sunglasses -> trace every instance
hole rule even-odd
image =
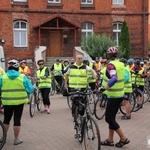
[[[42,64],[38,64],[39,66],[44,65],[43,62]]]

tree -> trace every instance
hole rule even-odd
[[[126,21],[124,21],[121,28],[121,32],[119,38],[119,58],[124,58],[129,59],[130,55],[130,36],[129,29],[127,25]]]
[[[105,35],[107,34],[103,34],[101,35],[97,34],[97,35],[93,33],[94,34],[89,35],[85,38],[81,44],[82,49],[88,53],[92,58],[99,57],[107,58],[106,57],[106,50],[111,46],[112,46],[116,45],[115,41],[114,41],[109,37]]]

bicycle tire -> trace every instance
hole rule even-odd
[[[52,82],[50,91],[50,95],[53,96],[54,95],[56,91],[56,87],[54,82]]]
[[[130,107],[130,113],[132,113],[135,107],[136,103],[135,97],[133,93],[131,93],[129,97]],[[126,115],[126,111],[125,107],[124,102],[122,102],[119,109],[120,109],[120,112],[124,115]]]
[[[0,150],[2,149],[6,142],[7,134],[6,129],[2,121],[0,119]]]
[[[35,99],[35,93],[32,93],[30,96],[30,101],[29,105],[30,109],[29,107],[30,112],[30,116],[33,117],[35,113],[36,100]]]
[[[37,101],[36,100],[37,105],[37,110],[40,111],[41,111],[42,107],[42,103],[43,103],[42,99],[40,95],[41,94],[38,90]]]
[[[93,149],[97,150],[101,150],[101,141],[99,128],[96,121],[90,116],[88,116],[88,120],[84,123],[84,145],[86,150]]]
[[[107,103],[107,97],[103,95],[101,96],[96,100],[95,107],[95,117],[99,120],[101,120],[105,115]]]
[[[72,109],[72,103],[71,96],[67,96],[67,103],[70,109]]]
[[[144,103],[143,101],[144,104],[149,101],[150,97],[150,92],[147,85],[145,85],[144,90]]]
[[[136,102],[133,112],[138,112],[136,111],[140,110],[143,105],[144,101],[144,96],[143,92],[139,89],[137,88],[136,92],[137,90],[137,94],[138,92],[141,96],[142,94],[142,101],[140,105],[138,105],[138,101],[136,95],[135,91],[133,94],[135,95],[135,97]]]

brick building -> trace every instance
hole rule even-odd
[[[131,0],[133,1],[125,0],[1,0],[0,5],[0,40],[4,39],[6,41],[3,45],[5,52],[6,58],[34,58],[34,51],[37,46],[46,46],[46,56],[59,56],[66,57],[73,56],[73,50],[74,46],[80,46],[83,38],[88,34],[94,32],[98,34],[106,33],[109,36],[113,38],[118,42],[118,38],[120,31],[122,23],[125,19],[129,27],[131,42],[131,57],[148,57],[148,0]]]

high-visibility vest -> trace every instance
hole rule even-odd
[[[20,74],[20,76],[18,76],[18,77],[14,79],[10,79],[7,75],[6,73],[4,76],[3,74],[2,81],[2,89],[1,87],[2,95],[2,104],[5,105],[18,105],[22,104],[27,103],[29,102],[28,97],[28,95],[26,91],[23,83],[24,75],[25,74]]]
[[[62,76],[62,64],[60,62],[59,64],[55,63],[54,64],[54,76]]]
[[[24,74],[30,74],[31,73],[28,66],[25,66],[25,68],[19,67],[19,72],[23,73]]]
[[[126,83],[124,83],[124,92],[127,93],[131,93],[132,91],[132,85],[131,74],[129,66],[127,66],[126,65],[125,70],[128,71],[129,75],[129,81]]]
[[[144,68],[141,68],[143,69],[138,72],[138,77],[136,74],[132,73],[132,83],[135,83],[136,81],[136,85],[139,85],[144,86],[145,81],[144,78],[143,78],[139,75],[142,75],[144,71]],[[136,78],[136,76],[137,76],[137,77]]]
[[[92,72],[89,71],[87,72],[88,80],[89,83],[93,83],[97,80],[93,78],[92,79],[93,75]],[[89,65],[89,67],[93,69],[93,63],[90,62]]]
[[[51,87],[51,75],[50,75],[44,79],[40,78],[44,76],[45,76],[45,71],[47,67],[44,67],[41,72],[38,68],[37,72],[37,76],[40,80],[39,85],[38,83],[38,88]]]
[[[116,98],[123,97],[124,95],[124,64],[118,60],[114,60],[109,62],[114,65],[116,69],[117,75],[118,80],[117,81],[114,85],[107,90],[107,96],[111,98]],[[107,77],[105,73],[104,77],[105,76]]]
[[[74,64],[70,66],[69,81],[69,87],[72,88],[86,88],[88,83],[87,79],[87,75],[86,66],[82,64],[81,66],[77,66],[75,62]]]

